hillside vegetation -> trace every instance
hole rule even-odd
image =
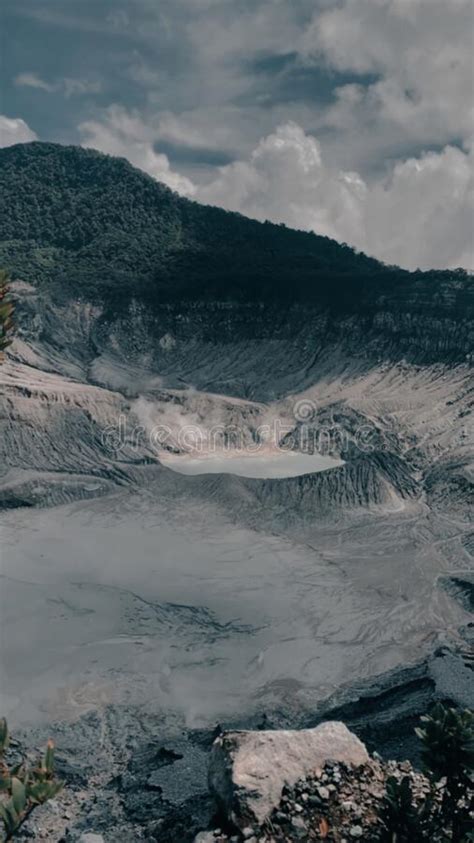
[[[262,223],[216,208],[200,205],[181,197],[122,159],[111,158],[93,150],[34,142],[0,150],[0,189],[3,200],[0,216],[0,265],[29,283],[58,287],[56,293],[107,300],[110,306],[123,307],[135,296],[152,306],[169,301],[211,299],[241,301],[279,300],[311,302],[344,311],[373,310],[377,299],[390,300],[403,309],[463,308],[472,294],[472,284],[464,271],[413,273],[387,266],[331,239],[269,223]]]

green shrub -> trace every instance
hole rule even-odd
[[[4,829],[3,841],[10,841],[15,834],[36,807],[55,797],[62,789],[65,784],[54,777],[54,746],[52,741],[48,741],[44,755],[33,767],[25,760],[10,767],[5,760],[5,755],[9,742],[9,735],[6,721],[3,717],[0,721],[0,816]]]
[[[418,843],[422,841],[451,841],[455,843],[473,843],[474,839],[472,816],[474,808],[473,795],[474,741],[474,714],[470,711],[460,711],[437,704],[430,713],[421,718],[421,726],[415,730],[422,744],[422,758],[424,770],[430,781],[430,792],[420,805],[416,806],[409,777],[404,777],[400,783],[393,776],[387,780],[386,791],[379,816],[382,826],[382,840],[392,843]]]
[[[382,834],[382,840],[394,843],[401,841],[406,841],[412,843],[419,843],[430,840],[430,832],[432,805],[432,798],[427,798],[420,807],[415,805],[410,778],[406,775],[400,782],[394,777],[388,777],[385,794],[380,815],[384,830]]]
[[[430,777],[438,781],[446,777],[446,787],[455,789],[459,786],[467,787],[472,784],[474,772],[474,713],[468,710],[460,711],[437,704],[431,713],[420,718],[423,726],[415,730],[423,745],[422,758],[424,766]]]
[[[434,785],[441,785],[442,793],[441,818],[443,825],[451,830],[453,841],[465,839],[472,825],[469,815],[473,808],[472,788],[474,781],[474,712],[467,710],[460,711],[437,704],[430,714],[422,717],[422,726],[415,730],[423,745],[422,758],[425,770]]]

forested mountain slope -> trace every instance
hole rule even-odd
[[[35,142],[0,150],[0,188],[2,199],[0,222],[0,263],[29,282],[42,285],[59,284],[62,290],[123,305],[135,295],[153,306],[182,299],[197,301],[212,299],[243,302],[277,300],[327,305],[340,312],[372,312],[383,303],[391,303],[399,309],[450,313],[464,309],[472,299],[472,284],[463,271],[411,273],[385,265],[329,238],[256,221],[216,208],[203,206],[181,197],[121,159],[112,158],[92,150]]]

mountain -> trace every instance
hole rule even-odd
[[[467,594],[473,557],[473,278],[461,270],[411,273],[382,264],[330,239],[248,219],[181,198],[125,162],[80,148],[34,143],[0,150],[0,265],[11,271],[16,331],[0,370],[0,487],[4,671],[2,711],[14,722],[56,722],[57,743],[66,754],[65,775],[81,785],[92,775],[104,782],[80,831],[97,821],[115,839],[193,840],[207,792],[205,740],[197,728],[267,722],[276,726],[309,724],[333,692],[342,718],[352,717],[377,748],[411,739],[413,722],[433,697],[466,705],[472,682],[468,662],[451,648],[468,634]],[[260,472],[238,474],[250,453]],[[441,644],[444,650],[426,665],[420,661]],[[121,814],[115,832],[110,805]],[[193,462],[197,476],[179,473]]]
[[[467,361],[472,352],[474,286],[472,277],[462,270],[412,273],[382,264],[328,238],[256,221],[182,198],[126,162],[91,150],[32,142],[0,150],[0,265],[26,284],[17,307],[18,336],[41,336],[40,347],[34,346],[44,368],[111,386],[120,385],[116,371],[133,368],[158,373],[170,387],[189,386],[263,401],[300,390],[318,381],[320,367],[346,364],[366,370],[381,360],[426,364]],[[338,363],[325,363],[332,356]]]
[[[282,299],[286,302],[329,304],[337,310],[374,310],[381,297],[434,312],[441,306],[449,311],[464,307],[470,287],[464,271],[412,273],[385,266],[350,247],[312,233],[300,232],[267,222],[263,224],[217,208],[203,206],[181,197],[121,159],[112,158],[92,150],[36,142],[9,147],[0,151],[0,187],[3,200],[0,262],[32,283],[57,285],[78,294],[124,302],[137,295],[154,307],[165,301],[188,300],[264,301]]]
[[[87,474],[102,463],[106,489],[114,472],[101,444],[101,431],[124,407],[130,415],[130,400],[150,393],[163,418],[170,419],[177,406],[182,417],[204,421],[217,417],[227,427],[238,426],[249,443],[269,404],[271,414],[287,419],[288,403],[304,392],[317,407],[312,428],[341,426],[348,438],[335,449],[347,460],[344,468],[299,482],[297,495],[312,512],[337,497],[341,505],[351,506],[385,500],[387,482],[394,495],[411,495],[418,486],[413,474],[428,457],[428,428],[436,436],[429,453],[441,447],[439,420],[458,429],[459,444],[471,410],[469,384],[473,350],[474,279],[463,270],[410,273],[381,263],[327,238],[255,220],[186,200],[123,161],[91,150],[32,142],[0,150],[0,264],[10,271],[16,300],[16,336],[8,359],[25,369],[14,371],[12,383],[23,377],[39,400],[34,425],[11,421],[3,437],[6,463]],[[433,500],[445,500],[446,464],[432,469],[422,485]],[[369,418],[377,445],[372,455],[354,450],[355,435]],[[467,492],[462,465],[453,462],[451,505],[464,502]],[[387,449],[383,443],[388,427],[381,407],[404,414]],[[283,483],[269,483],[265,490],[280,508],[287,494]],[[39,411],[42,396],[63,395],[45,414]],[[232,509],[235,487],[219,491]],[[31,412],[32,402],[21,401],[17,412]],[[70,401],[78,405],[75,416],[64,409]],[[250,482],[253,499],[259,499],[259,488]],[[419,435],[424,443],[423,457],[416,449]],[[238,498],[246,482],[238,481]],[[146,447],[140,459],[151,458]]]

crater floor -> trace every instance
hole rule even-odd
[[[360,514],[344,523],[313,525],[311,536],[282,536],[238,526],[213,503],[189,495],[184,502],[168,496],[165,478],[137,491],[123,490],[106,497],[42,510],[21,509],[4,514],[2,536],[3,555],[1,600],[3,672],[2,710],[16,723],[69,719],[106,703],[143,705],[149,703],[192,726],[203,726],[244,711],[307,708],[343,685],[369,677],[406,662],[414,662],[435,645],[457,638],[457,630],[470,615],[437,584],[437,578],[452,569],[447,551],[460,553],[462,526],[451,520],[433,519],[425,507],[414,502],[398,514]]]

